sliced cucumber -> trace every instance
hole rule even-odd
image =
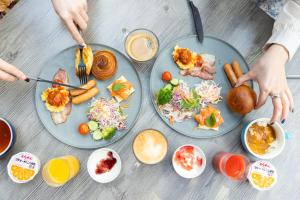
[[[170,84],[168,84],[163,88],[166,90],[172,90],[173,88],[174,87]]]
[[[175,78],[174,78],[169,82],[174,86],[180,85],[179,84],[179,80]]]
[[[95,140],[101,140],[103,138],[102,133],[100,130],[101,129],[98,129],[93,132],[92,133],[94,141]]]
[[[93,131],[97,130],[98,128],[98,123],[95,121],[90,121],[87,123],[90,130]]]

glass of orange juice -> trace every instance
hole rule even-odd
[[[66,156],[54,158],[48,161],[44,166],[42,172],[42,176],[44,180],[49,186],[56,187],[62,186],[68,182],[70,180],[77,175],[80,169],[80,162],[75,156],[69,155]]]

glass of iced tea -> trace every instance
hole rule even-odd
[[[125,49],[128,56],[133,60],[140,63],[151,61],[152,59],[156,57],[157,54],[159,49],[159,41],[157,37],[152,31],[145,29],[137,29],[128,33],[127,37],[125,39]]]

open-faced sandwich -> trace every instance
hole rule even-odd
[[[200,111],[200,113],[195,115],[195,119],[198,124],[198,128],[205,129],[219,130],[219,128],[224,121],[224,120],[221,115],[221,112],[216,108],[210,105],[209,105],[205,107],[203,107]]]
[[[65,87],[57,85],[51,85],[53,86],[44,90],[41,96],[42,100],[45,102],[46,108],[50,111],[52,119],[55,124],[58,124],[63,123],[67,121],[67,117],[70,115],[72,107],[71,102],[70,96],[69,92]],[[68,84],[68,79],[66,71],[62,69],[59,69],[57,73],[54,76],[53,81],[61,83]]]
[[[123,76],[121,76],[121,77],[117,79],[106,88],[110,91],[112,97],[113,97],[119,102],[124,101],[122,100],[127,100],[130,95],[135,91],[132,83],[131,83]]]
[[[180,74],[184,76],[188,75],[201,78],[205,80],[209,80],[213,79],[213,75],[215,72],[215,56],[210,54],[196,54],[198,53],[192,51],[187,48],[183,48],[176,45],[172,54],[174,62],[175,62],[180,69]]]

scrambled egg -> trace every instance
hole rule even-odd
[[[70,100],[69,95],[69,91],[65,90],[67,89],[59,88],[59,87],[57,88],[49,88],[43,91],[42,95],[41,96],[42,100],[45,101],[46,108],[51,112],[59,112],[63,111],[67,103],[69,103]]]
[[[174,62],[177,64],[180,69],[190,69],[194,67],[195,67],[196,63],[202,61],[202,57],[195,52],[190,51],[188,48],[182,48],[177,45],[174,48],[173,54],[172,52]]]

